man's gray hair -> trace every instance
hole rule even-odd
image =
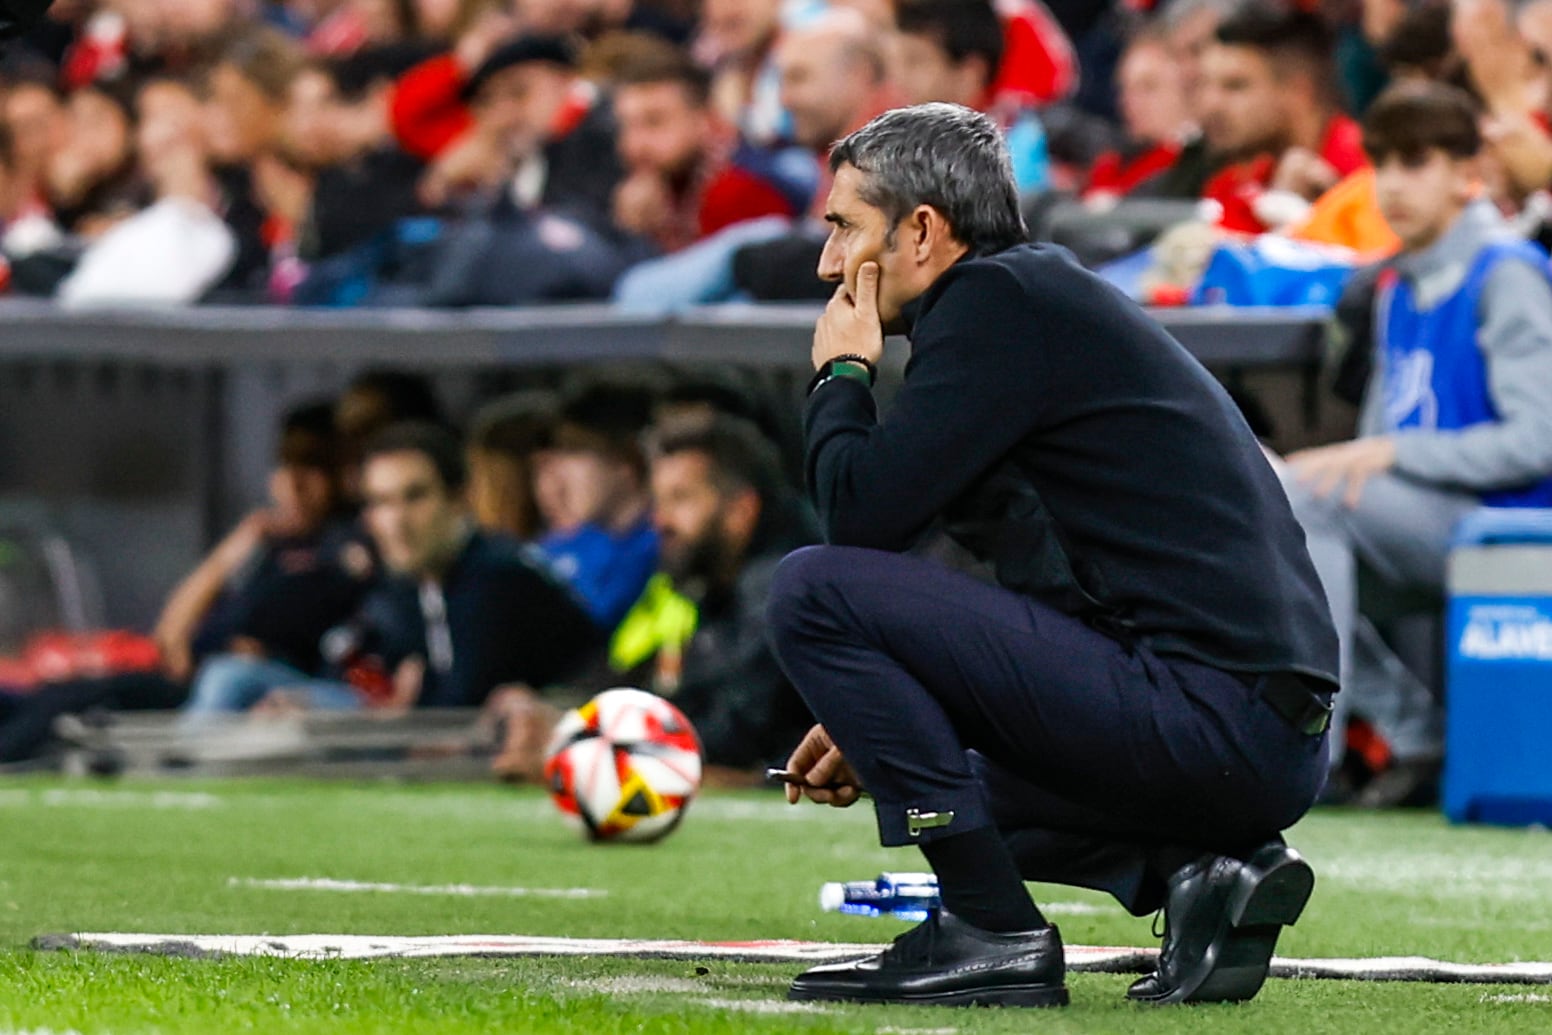
[[[864,175],[859,193],[864,202],[882,210],[890,223],[885,243],[892,248],[898,223],[919,205],[928,205],[942,213],[955,238],[979,254],[993,253],[1028,240],[1009,154],[1000,130],[991,119],[966,107],[944,103],[931,103],[887,111],[834,145],[828,158],[832,172],[849,163]]]

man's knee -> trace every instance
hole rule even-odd
[[[778,646],[800,630],[811,627],[814,618],[829,611],[825,603],[839,584],[856,572],[856,550],[850,548],[820,545],[801,548],[783,559],[774,575],[767,604],[767,620],[773,640]]]
[[[201,665],[191,690],[189,705],[196,708],[227,710],[240,710],[242,704],[239,699],[253,678],[257,665],[253,659],[237,655],[221,655],[209,659]]]

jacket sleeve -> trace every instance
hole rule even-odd
[[[976,264],[949,271],[936,303],[917,323],[904,382],[886,418],[880,421],[870,391],[856,379],[836,378],[820,386],[809,399],[805,418],[808,485],[828,543],[895,551],[904,551],[939,514],[1041,420],[1041,402],[1047,392],[1035,320],[1020,285],[1005,268]]]
[[[460,96],[467,77],[452,54],[432,58],[410,69],[396,83],[390,101],[390,117],[393,133],[405,152],[425,160],[431,160],[472,126],[472,115]]]
[[[1396,471],[1421,480],[1482,491],[1525,485],[1552,474],[1552,289],[1545,274],[1519,259],[1501,261],[1487,277],[1480,304],[1479,340],[1487,366],[1489,389],[1500,420],[1455,431],[1404,431],[1396,434]]]

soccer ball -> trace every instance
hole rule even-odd
[[[594,841],[653,842],[675,829],[701,781],[701,756],[698,738],[685,716],[667,700],[637,688],[616,688],[602,692],[582,706],[563,715],[549,742],[543,776],[556,806]]]

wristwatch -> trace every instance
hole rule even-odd
[[[807,389],[810,395],[822,385],[831,380],[840,377],[861,381],[870,388],[875,384],[877,369],[874,363],[862,356],[853,354],[846,354],[831,358],[820,365]]]

